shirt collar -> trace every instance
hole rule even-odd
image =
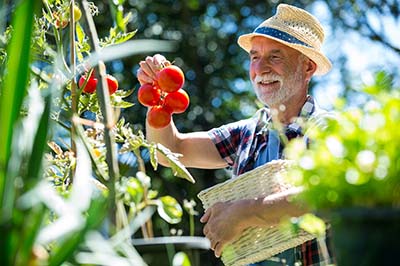
[[[311,117],[311,115],[315,112],[316,106],[314,98],[310,95],[308,95],[307,98],[298,115],[290,124],[282,128],[284,131],[288,129],[301,133],[302,129],[301,125],[307,120]],[[265,107],[260,110],[258,115],[257,132],[262,133],[266,132],[269,128],[277,128],[277,126],[272,124],[272,117],[270,114],[270,109],[267,107]]]
[[[308,95],[305,103],[300,111],[299,115],[295,118],[293,122],[289,124],[286,128],[293,130],[297,132],[301,132],[302,128],[301,125],[303,125],[305,121],[307,121],[315,111],[316,107],[314,98],[312,96]]]

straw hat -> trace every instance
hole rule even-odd
[[[278,6],[276,14],[263,22],[255,29],[253,33],[241,35],[238,40],[238,43],[242,48],[248,52],[251,48],[251,39],[256,36],[260,36],[274,40],[299,51],[315,62],[317,65],[316,75],[321,75],[325,74],[330,70],[332,65],[329,60],[321,51],[321,47],[324,40],[324,31],[319,21],[309,13],[302,9],[286,4],[280,4]]]

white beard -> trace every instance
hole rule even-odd
[[[301,70],[301,64],[298,64],[296,71],[294,73],[290,73],[286,79],[282,76],[277,74],[272,74],[256,75],[252,83],[254,89],[257,97],[262,103],[266,105],[271,107],[273,106],[277,107],[287,101],[296,94],[295,86],[299,86],[301,83],[303,78]],[[267,96],[263,95],[263,90],[259,86],[259,82],[272,82],[277,80],[280,84],[280,88]]]

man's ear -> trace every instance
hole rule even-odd
[[[317,65],[316,64],[313,60],[309,59],[308,58],[305,62],[305,66],[306,72],[305,70],[306,75],[306,79],[309,81],[317,69]]]

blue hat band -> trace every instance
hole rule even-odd
[[[305,43],[291,35],[285,32],[278,30],[274,28],[266,27],[260,27],[255,29],[254,33],[257,33],[267,35],[284,41],[290,43],[295,44],[299,44],[307,47],[314,48],[306,43]]]

